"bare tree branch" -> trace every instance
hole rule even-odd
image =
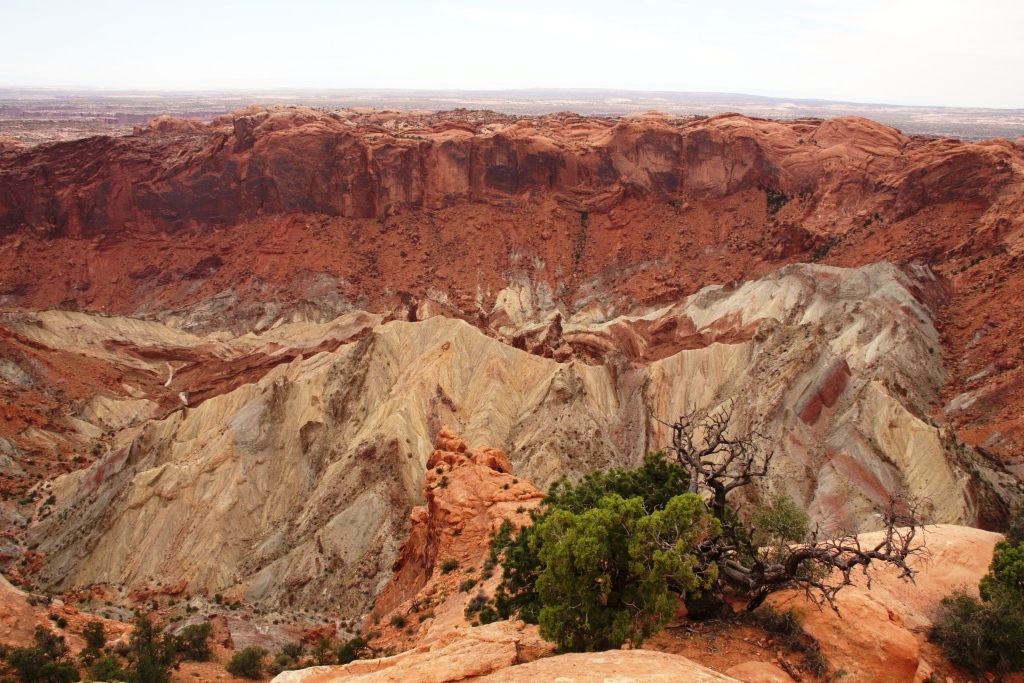
[[[696,549],[702,567],[717,565],[720,587],[727,586],[751,598],[747,610],[757,609],[771,593],[786,587],[803,587],[810,599],[820,606],[827,605],[838,612],[835,596],[843,587],[852,583],[851,573],[860,567],[870,587],[871,576],[868,570],[873,562],[899,568],[899,578],[913,581],[915,571],[907,563],[907,559],[923,550],[913,545],[921,525],[916,505],[909,505],[899,496],[893,495],[882,512],[883,532],[881,540],[872,547],[863,547],[856,533],[824,534],[817,530],[809,542],[774,549],[771,554],[753,546],[751,529],[745,529],[735,520],[728,519],[726,497],[733,490],[749,485],[756,479],[767,475],[773,452],[764,447],[767,439],[754,431],[744,436],[730,436],[729,429],[734,413],[734,403],[730,400],[716,411],[689,411],[673,423],[665,423],[672,431],[672,449],[681,465],[687,467],[691,476],[691,491],[710,493],[709,509],[722,524],[723,533],[719,538],[706,540]]]

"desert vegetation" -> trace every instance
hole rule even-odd
[[[935,624],[933,638],[941,647],[950,661],[976,673],[995,671],[1001,673],[1024,670],[1024,507],[1018,507],[1012,516],[1005,540],[996,544],[989,572],[981,580],[979,585],[980,601],[964,586],[942,600],[939,618]]]
[[[767,474],[772,456],[756,433],[738,437],[730,434],[731,405],[712,413],[688,413],[672,424],[672,453],[651,453],[637,470],[614,469],[592,473],[574,485],[563,479],[552,486],[532,525],[515,533],[508,523],[492,539],[492,556],[500,559],[505,576],[495,595],[496,613],[505,618],[515,615],[540,625],[541,634],[564,651],[594,651],[639,644],[663,627],[674,613],[677,597],[685,601],[691,619],[731,616],[726,592],[746,601],[747,611],[756,611],[768,595],[785,587],[802,586],[815,601],[835,608],[834,595],[850,582],[851,571],[877,562],[896,566],[905,578],[914,573],[907,563],[918,523],[913,511],[896,498],[880,514],[886,527],[882,542],[864,548],[855,535],[811,533],[806,515],[789,499],[780,495],[757,507],[745,522],[728,501],[728,494]]]
[[[0,679],[7,681],[17,680],[23,683],[72,683],[83,679],[95,681],[122,681],[126,683],[168,683],[171,671],[185,661],[208,661],[212,656],[211,640],[212,628],[209,622],[190,625],[177,634],[170,634],[157,627],[148,615],[140,614],[137,618],[128,642],[113,646],[108,645],[104,625],[99,621],[88,622],[80,633],[86,644],[74,658],[64,636],[37,625],[34,634],[34,645],[16,648],[0,645],[0,665],[11,678]]]

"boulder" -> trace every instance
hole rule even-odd
[[[793,678],[779,667],[768,662],[750,661],[729,668],[723,673],[745,683],[795,683]]]
[[[794,608],[805,631],[818,641],[832,671],[844,670],[848,673],[843,680],[852,683],[874,683],[881,681],[896,683],[913,683],[919,664],[919,646],[917,640],[905,627],[902,617],[872,592],[856,586],[847,586],[836,596],[839,614],[827,607],[820,609],[807,602],[802,591],[787,591],[772,597],[769,602],[779,609]]]

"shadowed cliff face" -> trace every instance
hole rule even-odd
[[[587,212],[606,211],[628,196],[710,198],[761,188],[792,196],[814,194],[813,205],[857,203],[898,219],[932,203],[976,199],[990,202],[1015,179],[1013,165],[1021,156],[1007,141],[972,144],[915,142],[885,126],[857,118],[777,122],[725,115],[703,120],[657,117],[622,120],[554,116],[516,120],[495,115],[463,122],[439,121],[434,117],[340,114],[293,108],[269,110],[253,108],[217,119],[208,126],[188,122],[160,121],[128,138],[95,138],[5,154],[0,186],[0,228],[7,233],[29,228],[57,236],[91,237],[130,230],[174,232],[187,227],[226,226],[268,214],[302,213],[351,218],[382,218],[416,209],[440,210],[464,202],[504,203],[530,193],[552,193],[564,207]]]

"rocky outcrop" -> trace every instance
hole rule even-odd
[[[36,628],[40,627],[64,637],[72,653],[76,653],[86,645],[81,635],[83,629],[89,622],[99,622],[103,624],[108,642],[117,640],[125,636],[131,628],[129,624],[100,618],[83,612],[60,601],[31,596],[11,585],[4,577],[0,575],[0,643],[13,647],[28,647],[35,644],[33,635]],[[64,618],[63,627],[57,624],[60,618]]]
[[[725,674],[745,683],[794,683],[794,679],[784,671],[773,664],[766,662],[750,661],[726,669]]]
[[[5,232],[47,225],[58,234],[86,237],[129,229],[176,231],[196,224],[229,225],[262,214],[297,212],[354,218],[380,218],[411,209],[442,209],[463,201],[501,202],[533,192],[549,192],[567,207],[588,213],[607,210],[629,195],[716,197],[761,187],[790,196],[816,192],[827,207],[842,210],[852,202],[864,202],[867,193],[881,194],[872,204],[900,217],[928,204],[956,199],[993,198],[1015,179],[1009,164],[1020,156],[1010,142],[916,144],[897,131],[862,118],[825,121],[760,121],[727,114],[704,120],[648,117],[619,120],[558,116],[456,123],[431,117],[394,115],[387,121],[350,112],[324,112],[308,109],[255,107],[218,118],[208,125],[160,117],[128,139],[96,138],[27,150],[0,175],[0,224]]]
[[[913,634],[908,630],[901,616],[877,595],[866,589],[850,588],[842,591],[837,597],[838,615],[827,608],[819,611],[816,607],[807,607],[799,611],[803,629],[819,643],[824,654],[833,670],[845,670],[850,681],[858,683],[869,683],[882,680],[903,683],[914,683],[920,663],[920,647]]]
[[[937,525],[925,527],[915,540],[916,553],[909,564],[917,572],[912,583],[898,579],[896,570],[887,566],[871,567],[870,579],[856,572],[853,576],[854,585],[843,588],[836,597],[838,612],[808,604],[802,591],[789,591],[773,595],[768,601],[780,609],[794,608],[805,631],[817,640],[832,670],[845,669],[849,680],[867,683],[883,680],[896,682],[915,683],[919,671],[930,670],[930,664],[923,659],[915,633],[927,633],[937,612],[940,600],[962,586],[977,593],[977,583],[988,570],[994,546],[1002,537],[998,534],[961,526]],[[880,541],[880,534],[860,535],[860,542],[866,546]]]
[[[560,680],[569,679],[576,683],[604,683],[610,680],[623,683],[667,683],[677,681],[685,681],[695,683],[733,683],[735,679],[699,665],[681,656],[640,650],[569,654],[544,659],[483,677],[479,680],[488,683],[527,683],[540,680]]]
[[[21,142],[14,138],[6,136],[0,136],[0,154],[7,152],[14,152],[23,150],[26,146]]]
[[[476,628],[453,628],[429,643],[390,657],[358,661],[340,667],[316,667],[282,673],[273,680],[279,683],[332,683],[336,681],[424,683],[444,683],[471,678],[475,679],[550,655],[554,648],[539,638],[536,627],[519,622],[502,621]]]
[[[551,646],[536,638],[535,628],[508,622],[498,622],[486,626],[452,631],[433,643],[389,658],[359,661],[342,667],[319,667],[283,673],[273,679],[273,683],[444,683],[469,679],[491,683],[550,680],[570,680],[582,683],[602,683],[611,679],[622,683],[683,680],[698,683],[728,683],[733,679],[700,666],[681,656],[639,650],[550,656]]]
[[[424,488],[427,505],[413,508],[411,515],[412,528],[392,568],[392,577],[376,602],[373,611],[380,626],[381,644],[408,647],[411,643],[427,641],[473,620],[465,614],[466,603],[480,592],[490,595],[500,577],[492,565],[485,565],[491,537],[507,519],[517,527],[530,523],[529,512],[537,506],[543,496],[531,483],[512,476],[512,465],[502,451],[484,446],[471,450],[452,430],[443,427],[438,434],[434,450],[428,460]],[[404,622],[418,622],[413,634],[388,625],[396,615]]]

